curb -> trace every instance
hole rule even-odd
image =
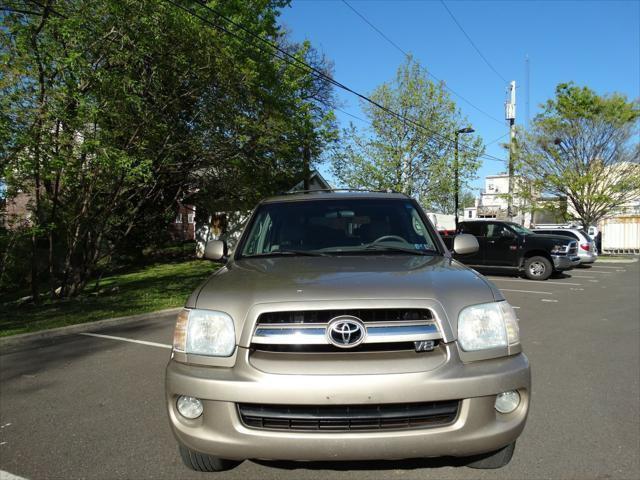
[[[167,309],[141,314],[100,320],[62,327],[54,328],[31,333],[26,333],[0,338],[0,352],[5,353],[16,348],[32,342],[45,341],[56,338],[70,335],[124,324],[153,319],[160,315],[178,313],[183,307]]]

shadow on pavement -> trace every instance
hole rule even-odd
[[[37,340],[24,345],[14,347],[10,349],[3,349],[0,353],[0,382],[7,382],[25,376],[40,374],[46,370],[70,363],[84,357],[93,355],[101,351],[125,348],[130,344],[74,334],[68,336]],[[133,338],[142,331],[146,335],[167,328],[167,321],[146,321],[91,330],[91,333],[100,333]],[[170,322],[173,323],[173,316]]]

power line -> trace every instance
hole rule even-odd
[[[404,55],[408,57],[410,55],[400,47],[392,40],[373,24],[362,14],[351,5],[345,0],[342,0],[345,5],[349,8],[365,22],[393,46],[398,50]]]
[[[509,135],[510,133],[508,132],[504,134],[488,143],[485,144],[485,146],[488,146],[493,144],[497,142],[503,138]]]
[[[441,3],[447,11],[455,23],[462,32],[473,47],[479,55],[493,72],[506,84],[509,82],[498,72],[483,54],[474,42],[461,25],[443,0],[440,0]]]
[[[360,12],[345,0],[341,1],[389,43],[406,57],[410,57],[410,54],[408,53],[398,45],[371,22]],[[498,119],[474,104],[463,96],[451,88],[442,80],[433,74],[427,69],[426,71],[427,75],[437,81],[442,83],[445,88],[465,102],[473,108],[503,126],[504,121]]]
[[[370,126],[373,124],[368,120],[353,114],[342,109],[338,107],[331,107],[345,114]],[[505,163],[508,161],[505,159],[501,159],[487,154],[483,154],[478,156],[479,158],[483,158],[487,160],[496,161],[503,163]],[[509,135],[509,133],[506,133],[488,143],[485,144],[485,147],[493,144],[505,137]]]
[[[311,73],[373,105],[392,116],[445,141],[450,145],[454,145],[454,140],[434,131],[428,129],[414,120],[410,118],[403,116],[345,85],[318,69],[304,62],[275,44],[255,33],[224,15],[213,8],[199,1],[198,4],[218,17],[233,25],[257,40],[267,45],[284,56],[284,58],[273,51],[268,51],[269,54],[291,65],[304,69],[307,73]],[[237,34],[222,26],[213,22],[194,11],[172,0],[163,0],[182,10],[206,24],[244,42],[244,39]],[[466,146],[461,146],[460,149],[474,154],[479,157],[500,161],[505,161],[487,154],[482,154]]]
[[[493,161],[499,162],[505,164],[509,163],[508,162],[508,160],[504,159],[500,159],[496,157],[491,156],[490,158],[487,158],[483,156],[479,157],[482,158],[484,158],[488,160]]]
[[[266,52],[291,65],[303,68],[309,73],[313,73],[317,76],[375,106],[385,112],[428,133],[445,141],[450,145],[454,145],[456,141],[437,132],[430,130],[408,117],[403,116],[334,79],[325,73],[310,65],[287,52],[277,45],[255,33],[224,15],[201,1],[196,2],[215,15],[247,33],[252,37],[267,45],[273,49],[283,54],[294,62],[294,64],[281,57],[272,51]],[[177,3],[173,0],[164,0],[167,2],[194,16],[210,26],[220,30],[240,40],[244,40],[235,33],[218,24],[216,24],[187,8]],[[481,154],[471,148],[464,146],[459,146],[460,150],[469,152],[480,158],[484,158],[496,161],[505,162],[505,160],[486,154]]]
[[[371,125],[371,122],[358,116],[344,110],[338,107],[335,107],[335,106],[331,108],[333,108],[347,115],[364,123]]]
[[[293,63],[278,55],[273,52],[266,52],[292,65],[302,68],[308,73],[313,73],[318,77],[327,81],[333,85],[350,93],[375,106],[398,119],[411,124],[418,128],[425,130],[435,136],[440,135],[430,131],[410,118],[403,116],[345,85],[318,69],[301,60],[270,41],[256,34],[240,24],[227,17],[211,7],[201,2],[196,2],[215,15],[247,33],[252,37],[260,41],[286,57],[291,59]],[[164,0],[198,18],[209,25],[235,37],[242,40],[237,34],[219,25],[214,23],[183,6],[176,3],[172,0]]]

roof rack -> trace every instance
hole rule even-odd
[[[401,194],[404,192],[399,192],[391,189],[383,190],[362,189],[356,188],[333,188],[329,189],[323,189],[301,190],[297,190],[282,192],[281,195],[288,195],[304,193],[324,193],[347,192],[352,192],[375,193],[392,193]]]

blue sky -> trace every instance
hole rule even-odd
[[[530,116],[535,116],[541,103],[552,97],[557,83],[571,81],[588,86],[600,93],[621,92],[632,98],[640,98],[640,1],[456,1],[450,0],[445,3],[480,50],[501,76],[517,82],[518,124],[525,124],[525,55],[530,58]],[[412,53],[430,72],[478,107],[499,120],[504,119],[505,83],[484,62],[438,0],[348,0],[350,4],[405,51]],[[339,0],[293,0],[291,6],[283,10],[280,20],[290,31],[293,41],[307,39],[335,63],[335,79],[362,93],[369,93],[381,83],[392,79],[399,64],[404,60],[403,55]],[[487,144],[509,131],[506,123],[493,120],[452,95],[475,129]],[[472,188],[482,188],[484,176],[505,171],[506,165],[486,159]],[[358,100],[347,92],[337,91],[344,110],[362,117]],[[487,147],[487,154],[506,159],[506,154],[497,142]],[[361,123],[337,111],[341,124]]]

